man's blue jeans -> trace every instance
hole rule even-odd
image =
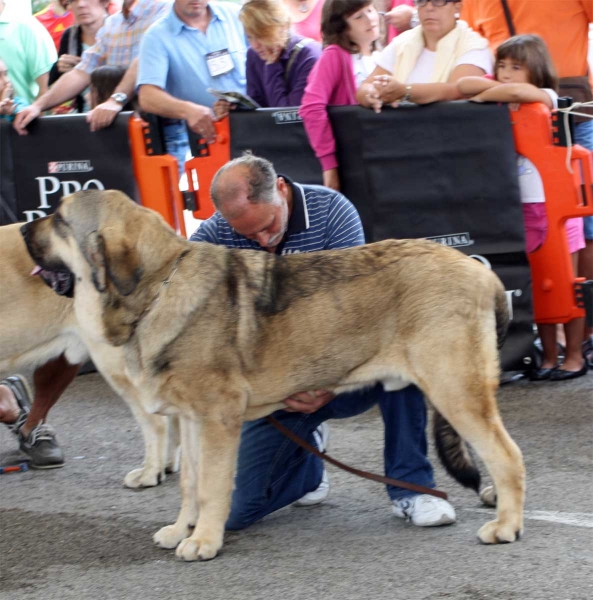
[[[190,149],[185,121],[177,120],[171,120],[165,119],[164,130],[165,144],[167,153],[175,157],[177,160],[179,168],[179,177],[183,176],[186,158]]]
[[[319,486],[324,468],[322,460],[302,449],[285,437],[264,419],[244,423],[239,452],[238,465],[230,516],[226,525],[227,529],[236,530],[244,528],[271,513],[296,501]],[[385,440],[384,457],[386,474],[393,478],[434,488],[433,469],[426,456],[426,408],[423,396],[418,388],[411,386],[397,392],[385,392],[379,383],[370,389],[341,394],[315,413],[308,414],[279,411],[273,414],[284,426],[314,445],[313,432],[325,420],[346,418],[360,414],[379,403],[385,425]],[[392,500],[415,494],[407,490],[388,486],[387,491]]]

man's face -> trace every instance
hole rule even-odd
[[[174,5],[176,13],[182,18],[192,19],[203,16],[207,11],[208,4],[209,0],[176,0]]]
[[[245,182],[244,190],[234,199],[222,206],[221,211],[222,215],[233,229],[239,234],[258,243],[261,247],[272,251],[281,241],[287,229],[289,216],[286,192],[286,183],[279,178],[273,202],[269,203],[265,202],[251,203],[247,198],[247,182]]]

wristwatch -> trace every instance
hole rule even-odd
[[[400,102],[410,102],[412,87],[411,85],[406,85],[405,88],[405,94],[400,100]]]
[[[128,99],[128,97],[126,93],[120,92],[116,92],[109,97],[121,105],[125,105]]]

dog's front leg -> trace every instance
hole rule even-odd
[[[189,535],[191,529],[197,521],[198,511],[197,489],[198,481],[199,449],[199,440],[200,424],[180,416],[179,421],[181,436],[181,472],[180,483],[182,500],[181,509],[176,522],[172,525],[161,528],[153,537],[155,544],[160,547],[169,549],[174,548]]]
[[[176,553],[178,557],[188,561],[213,559],[222,547],[225,524],[229,515],[241,430],[242,419],[238,416],[220,415],[209,415],[202,419],[200,435],[200,457],[198,495],[199,517],[193,534],[179,544]]]

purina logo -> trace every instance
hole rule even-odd
[[[84,173],[93,171],[90,160],[85,160],[81,161],[73,161],[51,162],[48,163],[48,173],[52,174],[69,173]]]
[[[468,232],[460,233],[450,234],[442,236],[438,236],[428,237],[426,239],[454,248],[459,247],[470,246],[475,243]]]

